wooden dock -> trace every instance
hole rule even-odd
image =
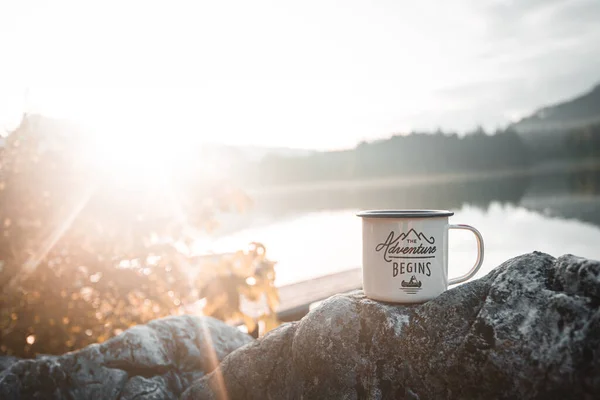
[[[328,298],[336,294],[343,293],[362,288],[362,269],[358,267],[350,269],[278,287],[280,300],[277,310],[277,316],[280,321],[286,322],[299,320],[309,312],[312,305]],[[257,316],[261,314],[265,305],[263,301],[255,302],[251,302],[246,300],[242,300],[242,307],[244,312],[251,316]],[[231,255],[234,253],[219,253],[199,256],[195,257],[195,261],[200,264],[207,261],[214,262],[224,255]],[[194,313],[193,305],[188,312]],[[242,324],[241,320],[234,325]]]
[[[280,300],[280,305],[277,313],[278,317],[281,321],[292,321],[300,319],[309,312],[311,304],[321,301],[336,294],[350,291],[362,288],[362,272],[361,268],[356,268],[347,270],[288,285],[283,286],[279,288]]]

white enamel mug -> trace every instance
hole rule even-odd
[[[367,297],[376,300],[397,303],[421,303],[433,299],[446,291],[449,285],[463,282],[474,276],[482,265],[484,254],[483,238],[477,229],[468,225],[449,225],[449,217],[455,213],[445,210],[370,210],[357,213],[362,219],[363,243],[363,290]],[[448,279],[448,229],[463,229],[473,232],[477,240],[477,259],[472,269],[464,275],[453,279]]]

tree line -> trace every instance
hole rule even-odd
[[[482,128],[463,136],[440,131],[433,133],[413,133],[406,135],[395,135],[388,139],[369,142],[362,142],[352,149],[337,151],[317,152],[306,156],[288,157],[270,155],[262,159],[256,167],[254,176],[247,177],[254,182],[264,184],[278,184],[294,182],[305,182],[361,179],[399,176],[406,177],[418,177],[436,174],[482,172],[524,168],[536,163],[550,160],[587,158],[600,156],[600,124],[554,134],[552,140],[547,140],[545,135],[534,136],[524,140],[515,130],[508,128],[488,135]]]

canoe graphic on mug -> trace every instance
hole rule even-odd
[[[420,288],[422,284],[421,281],[417,280],[416,276],[414,275],[413,275],[410,280],[409,282],[402,280],[401,285],[403,287],[411,287]]]

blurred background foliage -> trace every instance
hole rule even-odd
[[[189,272],[196,266],[191,247],[198,232],[213,229],[219,212],[242,212],[250,200],[241,192],[226,184],[203,181],[194,171],[202,170],[202,159],[180,160],[179,164],[165,165],[152,174],[148,173],[146,165],[125,164],[119,169],[97,156],[97,143],[79,135],[59,131],[50,134],[38,132],[35,115],[25,115],[17,129],[8,136],[0,155],[0,353],[28,357],[38,354],[58,354],[108,339],[133,325],[144,323],[156,318],[204,309],[204,313],[231,322],[244,322],[250,332],[262,320],[263,332],[278,324],[274,312],[278,299],[274,283],[274,263],[266,258],[265,246],[252,243],[249,249],[221,259],[218,263],[206,265],[194,281]],[[242,312],[240,296],[265,305],[263,313],[253,318]],[[162,161],[159,157],[146,161],[160,165]],[[144,173],[131,174],[136,168]],[[134,151],[143,151],[142,144]]]
[[[279,303],[279,293],[274,283],[275,279],[275,263],[266,257],[266,248],[260,243],[251,243],[248,251],[239,251],[231,255],[224,255],[215,262],[206,263],[202,269],[196,281],[196,287],[200,288],[199,297],[205,299],[203,310],[204,314],[229,322],[243,321],[249,332],[256,331],[260,327],[259,332],[266,332],[279,325],[276,315],[276,309]],[[244,307],[244,300],[255,306]]]

